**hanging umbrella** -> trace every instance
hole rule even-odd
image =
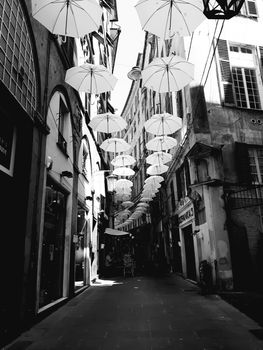
[[[99,132],[108,133],[106,134],[115,132],[120,131],[126,128],[127,124],[127,122],[121,116],[110,113],[106,112],[108,113],[105,113],[99,114],[92,118],[92,119],[89,124],[90,127],[94,130]]]
[[[131,191],[133,191],[129,188],[119,188],[117,189],[116,190],[116,194],[119,195],[126,195],[131,194]]]
[[[144,190],[149,190],[154,192],[154,191],[158,190],[161,186],[160,184],[145,184],[144,186]]]
[[[164,164],[170,162],[172,160],[172,156],[171,154],[160,151],[159,152],[155,152],[150,155],[146,158],[146,161],[147,163],[152,165],[157,164]]]
[[[133,165],[136,161],[134,157],[130,155],[124,154],[123,154],[115,157],[111,162],[111,164],[115,167],[128,166]]]
[[[151,176],[145,179],[145,183],[150,183],[157,182],[159,183],[165,180],[164,179],[163,177],[158,175],[153,175],[155,176]]]
[[[157,175],[162,174],[166,172],[167,172],[169,167],[163,164],[160,165],[156,164],[154,165],[152,165],[148,167],[146,172],[148,173],[146,174],[153,175]]]
[[[179,56],[173,55],[172,56],[156,58],[148,65],[145,68],[142,72],[142,85],[157,92],[162,93],[170,92],[174,91],[178,91],[182,89],[194,79],[194,65]]]
[[[125,207],[128,208],[134,205],[135,204],[131,201],[125,201],[121,204]]]
[[[148,208],[149,206],[149,204],[145,203],[140,203],[136,206],[139,207],[143,207]]]
[[[115,188],[129,188],[133,186],[133,182],[129,180],[125,179],[120,179],[116,181]]]
[[[168,150],[176,146],[177,144],[176,138],[175,140],[174,138],[167,136],[158,136],[148,141],[150,142],[146,143],[146,147],[148,150],[157,151],[161,151]]]
[[[142,196],[140,200],[144,202],[148,202],[153,201],[153,198],[151,197]]]
[[[105,231],[106,234],[120,236],[130,234],[129,232],[122,231],[110,228],[106,228]]]
[[[203,0],[186,0],[188,1],[180,0],[141,0],[135,5],[142,27],[142,29],[154,34],[162,39],[168,39],[172,37],[176,34],[180,36],[189,36],[195,29],[205,18],[203,14]]]
[[[154,115],[148,120],[144,123],[145,130],[150,133],[158,136],[161,135],[165,135],[172,134],[179,130],[182,126],[182,119],[168,113],[162,113],[160,114],[156,114]]]
[[[66,71],[65,82],[67,83],[77,90],[82,91],[93,94],[100,94],[109,91],[113,90],[115,85],[117,81],[116,77],[103,65],[96,65],[88,63],[75,67],[70,68]]]
[[[125,152],[129,150],[130,149],[130,145],[125,141],[123,139],[117,138],[111,138],[104,140],[100,146],[104,151],[108,152],[112,152],[116,153]]]
[[[76,37],[76,38],[81,37],[91,32],[98,30],[101,23],[102,9],[95,0],[84,1],[82,0],[32,0],[32,16],[48,29],[51,33],[65,36]]]
[[[111,172],[115,175],[122,176],[131,176],[135,174],[135,171],[130,168],[126,167],[120,167],[113,170],[115,171]]]

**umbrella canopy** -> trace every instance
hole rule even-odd
[[[117,81],[117,79],[105,66],[101,65],[96,65],[88,63],[75,67],[70,68],[66,71],[65,82],[67,83],[77,90],[82,91],[93,94],[100,94],[109,91],[113,90]]]
[[[142,85],[157,92],[162,93],[176,91],[178,91],[182,89],[191,82],[194,78],[194,65],[179,56],[173,55],[172,56],[156,58],[148,65],[145,68],[142,72]]]
[[[155,176],[151,176],[145,179],[145,183],[152,183],[157,182],[159,183],[165,180],[164,179],[163,177],[158,175],[153,175]]]
[[[144,202],[148,202],[153,201],[153,198],[151,197],[142,196],[140,200]]]
[[[150,133],[156,135],[165,135],[172,134],[177,131],[182,127],[182,119],[168,113],[163,113],[159,114],[154,115],[148,120],[144,123],[145,130]]]
[[[167,136],[157,136],[146,143],[146,147],[148,150],[157,151],[163,151],[168,150],[176,146],[177,144],[176,138],[175,140],[174,138]]]
[[[146,172],[148,173],[146,174],[153,175],[157,175],[162,174],[166,172],[167,172],[167,171],[169,167],[167,165],[161,164],[162,165],[154,164],[156,165],[152,165],[148,167]]]
[[[80,0],[32,0],[32,16],[48,29],[51,33],[65,36],[76,37],[82,37],[86,34],[98,30],[101,22],[102,13],[102,9],[95,0],[84,1]]]
[[[115,188],[129,188],[133,186],[133,182],[129,180],[125,179],[120,179],[116,181]]]
[[[106,228],[105,231],[106,234],[120,236],[130,234],[129,232],[122,231],[110,228]]]
[[[131,201],[124,201],[122,204],[122,206],[126,207],[127,208],[128,208],[134,205],[135,204]]]
[[[130,149],[130,145],[125,141],[123,139],[117,138],[111,138],[104,140],[100,146],[104,151],[108,152],[112,152],[116,153],[125,152],[129,150]]]
[[[124,154],[123,154],[115,157],[111,162],[111,164],[115,167],[128,166],[133,165],[136,161],[134,157],[130,155]]]
[[[156,183],[157,184],[144,184],[144,190],[156,191],[157,190],[161,187],[161,185]]]
[[[131,194],[131,190],[132,192],[131,188],[117,188],[116,190],[116,194],[119,195],[126,195]]]
[[[164,164],[170,162],[172,160],[172,156],[171,154],[160,151],[153,153],[146,158],[146,161],[147,163],[152,165],[157,164]]]
[[[131,176],[135,174],[135,171],[133,169],[126,167],[120,167],[113,170],[115,171],[111,172],[115,175],[122,176]]]
[[[143,207],[148,208],[149,206],[149,204],[145,203],[140,203],[137,205],[137,209],[139,207]]]
[[[203,0],[189,0],[185,1],[179,0],[141,0],[135,5],[142,27],[142,29],[154,34],[162,39],[168,39],[172,37],[176,34],[182,36],[189,36],[195,29],[205,18],[203,14]]]
[[[115,132],[120,131],[126,128],[127,124],[127,122],[121,116],[110,113],[101,113],[103,114],[99,114],[92,118],[92,119],[89,124],[90,127],[94,130],[100,132],[107,133],[111,133]]]

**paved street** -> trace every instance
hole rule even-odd
[[[227,349],[246,350],[256,350],[263,349],[263,343],[252,334],[254,330],[260,330],[260,326],[216,295],[204,296],[200,295],[196,286],[178,276],[171,275],[163,278],[143,277],[121,278],[104,281],[100,280],[92,286],[25,333],[4,349],[15,350],[25,349],[30,350],[68,349],[81,350],[113,350],[117,349],[126,350],[155,350],[159,349],[172,350],[188,349],[197,350]]]

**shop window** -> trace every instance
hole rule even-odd
[[[57,300],[63,296],[64,249],[65,237],[65,221],[66,197],[64,193],[54,184],[50,178],[47,178],[45,203],[44,224],[42,245],[42,249],[40,285],[39,306],[42,307],[51,303]]]
[[[36,108],[36,101],[37,97],[36,88],[36,81],[34,59],[30,35],[21,4],[19,0],[1,0],[0,7],[0,79],[2,82],[13,95],[25,110],[31,115]]]
[[[78,206],[77,219],[77,233],[75,236],[74,242],[75,246],[75,289],[77,289],[83,286],[84,285],[85,273],[85,249],[87,245],[87,222],[86,218],[87,214],[86,210],[79,204]]]

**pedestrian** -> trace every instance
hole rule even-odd
[[[109,252],[108,252],[105,258],[105,270],[106,276],[110,276],[110,275],[112,271],[112,254]]]

